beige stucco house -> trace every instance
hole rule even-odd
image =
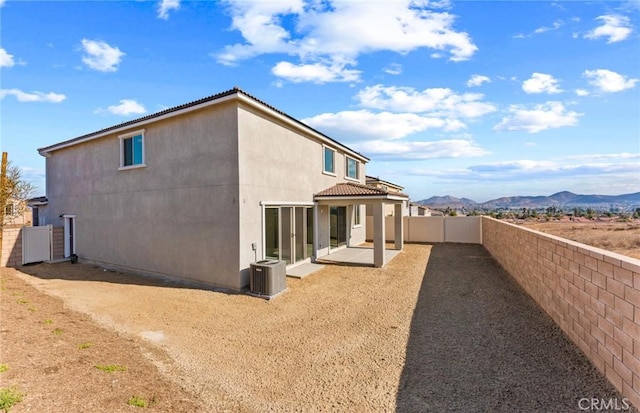
[[[65,226],[65,255],[76,254],[82,261],[140,272],[178,277],[236,290],[244,288],[249,282],[250,263],[265,258],[284,260],[289,267],[308,262],[342,248],[359,244],[365,240],[365,205],[373,205],[377,230],[373,265],[384,266],[384,209],[386,204],[401,205],[407,197],[365,185],[365,168],[368,158],[239,89],[235,88],[209,97],[39,149],[39,153],[46,158],[46,202],[39,206],[39,223]],[[402,220],[395,230],[396,245],[402,247]]]
[[[33,218],[31,212],[26,203],[27,202],[13,199],[9,199],[6,203],[3,213],[3,227],[15,227],[28,226],[32,224]]]

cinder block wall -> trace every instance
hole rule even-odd
[[[62,259],[64,256],[64,227],[53,227],[52,242],[53,251],[52,252],[52,260]]]
[[[2,229],[3,233],[2,246],[2,255],[0,261],[0,267],[13,267],[22,265],[22,228],[8,228]]]
[[[575,242],[524,228],[483,216],[482,227],[483,245],[493,256],[543,308],[591,361],[635,407],[640,407],[640,261]]]
[[[14,267],[22,265],[22,227],[18,228],[9,228],[3,229],[2,252],[2,256],[0,260],[0,267]],[[53,232],[52,243],[53,251],[52,260],[55,260],[64,258],[64,227],[53,227]]]

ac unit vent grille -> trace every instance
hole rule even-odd
[[[286,289],[286,269],[285,262],[272,260],[264,260],[251,264],[250,285],[250,292],[262,296],[273,297]]]

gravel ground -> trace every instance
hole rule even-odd
[[[160,347],[174,361],[157,366],[175,382],[182,385],[207,406],[204,411],[258,412],[273,411],[423,412],[438,411],[578,411],[579,398],[621,398],[551,321],[479,245],[406,245],[404,251],[384,268],[330,266],[302,280],[288,279],[288,290],[272,301],[199,289],[82,265],[60,264],[23,267],[21,277],[42,291],[62,299],[68,308],[87,314],[101,325]]]
[[[84,265],[46,264],[21,268],[33,275],[24,277],[40,289],[63,299],[69,308],[88,314],[96,321],[122,333],[145,338],[163,348],[175,363],[174,369],[196,398],[207,404],[207,411],[259,412],[278,411],[327,411],[374,412],[395,410],[397,388],[404,364],[405,352],[412,316],[429,256],[430,246],[408,245],[406,250],[384,268],[330,266],[302,280],[288,279],[289,290],[270,301],[243,295],[235,295],[158,283],[154,279],[129,276]]]
[[[591,399],[613,401],[620,411],[625,406],[623,398],[615,389],[516,282],[496,262],[482,246],[465,244],[440,244],[433,246],[412,323],[407,349],[406,362],[398,391],[397,410],[403,412],[461,411],[466,412],[575,412],[584,411],[579,407],[590,407]]]

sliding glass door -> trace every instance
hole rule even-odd
[[[313,207],[309,206],[274,206],[265,208],[265,258],[270,259],[276,259],[284,261],[288,264],[299,262],[311,257],[313,253]]]
[[[346,245],[347,237],[347,210],[346,206],[330,206],[330,248],[335,248]]]

